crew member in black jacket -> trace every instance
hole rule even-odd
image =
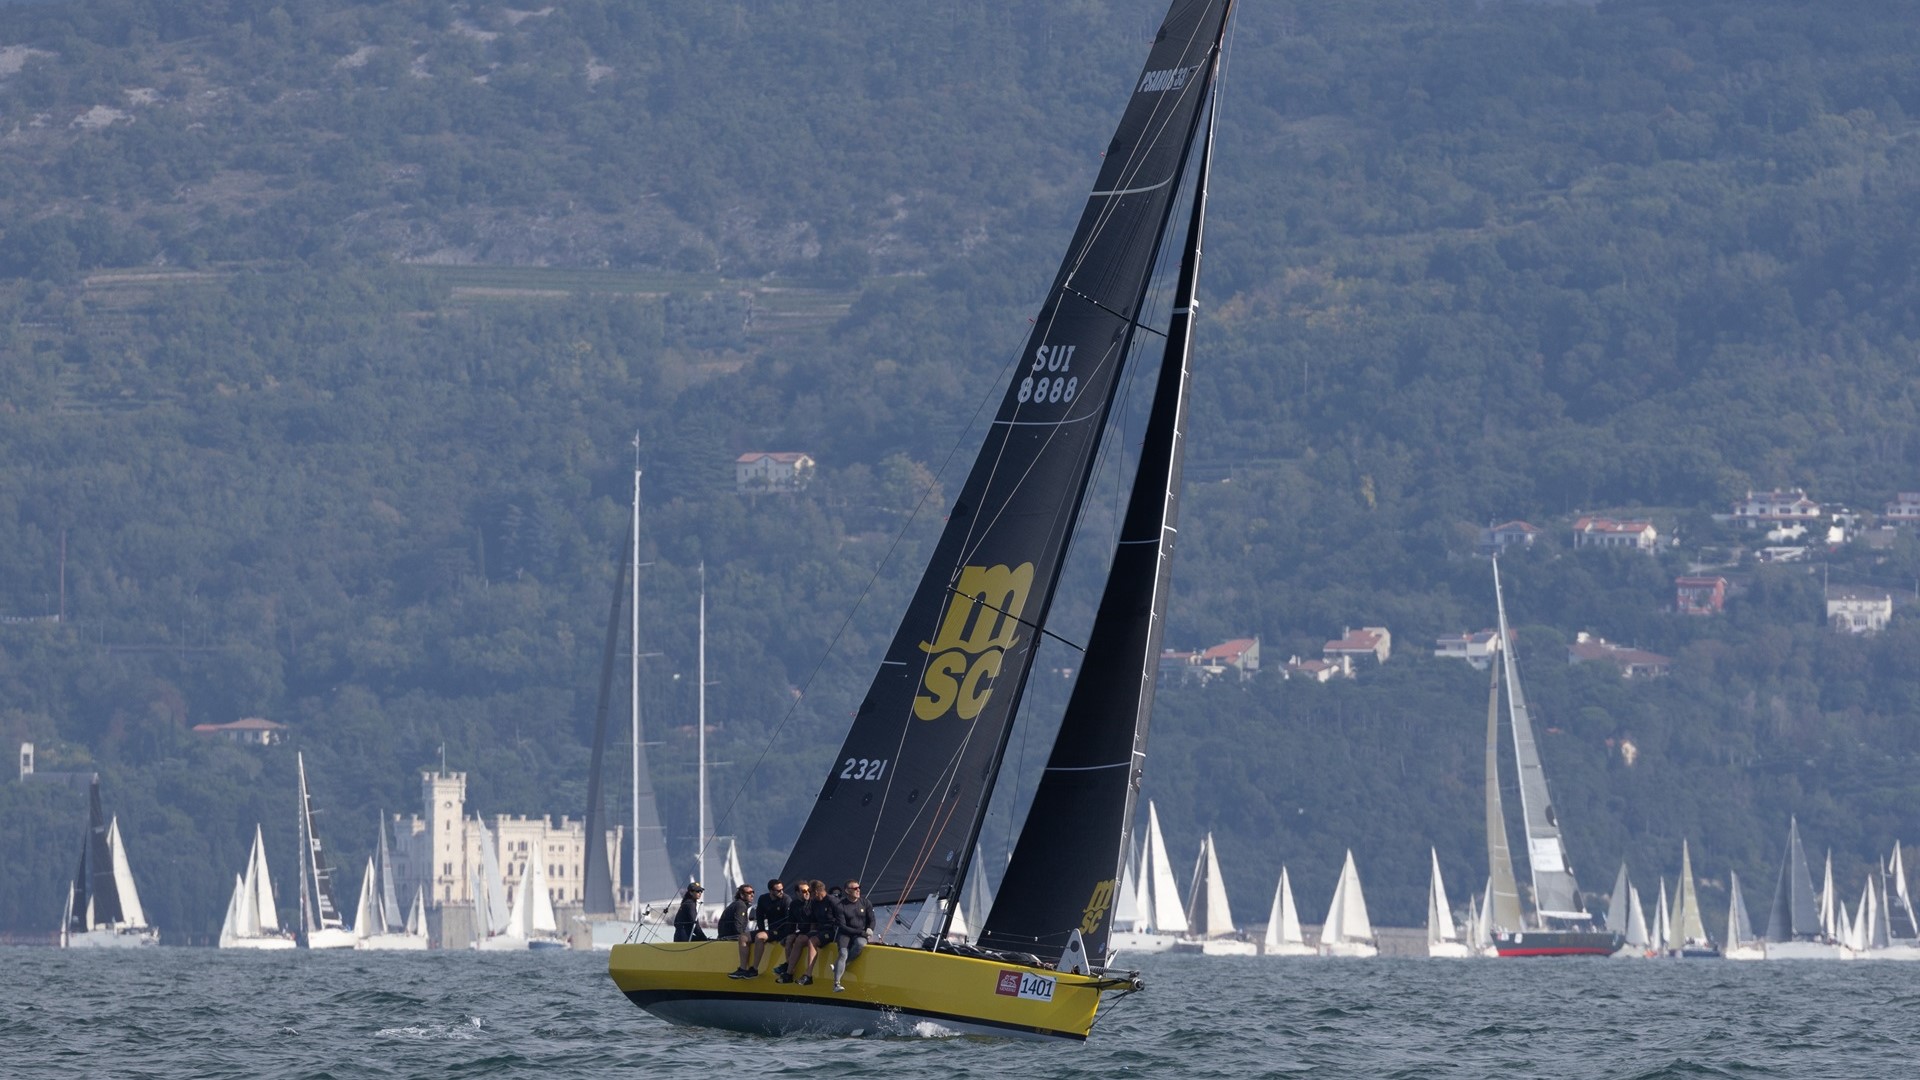
[[[848,964],[860,954],[867,940],[872,937],[876,919],[873,905],[862,896],[862,888],[858,881],[850,880],[844,884],[841,896],[831,903],[835,935],[839,950],[832,967],[834,978],[833,991],[844,992],[842,980]]]
[[[798,982],[803,985],[812,984],[811,970],[820,949],[825,943],[833,928],[832,915],[826,901],[824,883],[817,881],[801,881],[796,884],[797,895],[790,908],[792,932],[786,943],[786,971],[776,976],[776,982]]]
[[[757,976],[758,950],[752,923],[755,890],[752,885],[743,883],[737,887],[733,898],[720,915],[717,933],[720,939],[738,942],[740,962],[735,971],[729,973],[729,978],[751,978]]]
[[[675,930],[673,940],[677,942],[707,940],[707,935],[698,925],[698,907],[704,891],[703,886],[698,882],[691,882],[687,888],[674,920]]]
[[[789,913],[791,902],[785,891],[784,883],[776,878],[767,882],[767,892],[758,899],[754,914],[754,941],[758,950],[758,958],[764,960],[771,951],[771,943],[783,941],[789,932]],[[752,966],[753,974],[745,977],[756,977],[758,963]],[[785,970],[784,961],[781,967],[775,969],[776,976]]]

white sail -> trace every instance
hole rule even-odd
[[[523,940],[527,938],[531,914],[529,905],[531,868],[533,864],[530,863],[513,895],[502,936],[509,938]]]
[[[1690,947],[1709,947],[1711,943],[1703,921],[1693,879],[1688,843],[1683,839],[1682,875],[1680,880],[1672,929],[1673,939],[1669,947],[1675,949]]]
[[[522,876],[523,894],[528,898],[527,937],[537,934],[555,934],[558,929],[556,915],[549,890],[543,862],[536,859],[530,862],[528,873]]]
[[[250,912],[248,925],[252,933],[277,934],[280,930],[275,899],[265,856],[261,828],[257,823],[247,879],[253,887],[254,905]]]
[[[383,917],[379,911],[376,897],[377,887],[374,859],[369,856],[358,900],[353,930],[356,938],[363,940],[375,934],[384,933]]]
[[[1177,886],[1166,851],[1154,804],[1149,801],[1148,862],[1150,866],[1148,915],[1150,922],[1150,930],[1161,933],[1183,933],[1189,931],[1189,923],[1180,899]]]
[[[408,914],[405,932],[410,937],[425,937],[427,933],[423,891],[417,886],[412,908]]]
[[[1347,850],[1345,861],[1322,932],[1322,947],[1345,944],[1371,943],[1373,933],[1352,852]]]
[[[727,850],[723,863],[722,882],[724,890],[721,895],[725,896],[730,904],[740,885],[745,884],[747,880],[741,865],[735,839],[729,836],[727,843]]]
[[[1730,872],[1728,929],[1727,942],[1729,951],[1754,944],[1754,937],[1749,916],[1744,903],[1737,873]]]
[[[1830,849],[1826,855],[1824,881],[1819,903],[1819,916],[1822,930],[1830,939],[1839,940],[1843,937],[1840,924],[1844,916],[1837,898],[1833,872],[1831,853]]]
[[[476,816],[475,820],[480,832],[482,852],[482,869],[487,905],[487,928],[490,934],[500,934],[506,932],[511,921],[502,874],[493,836],[483,818]]]
[[[976,924],[984,926],[993,903],[993,895],[989,887],[984,850],[976,843],[973,867],[969,874],[966,906]],[[1124,910],[1128,899],[1123,887],[1119,910]]]
[[[1627,932],[1629,920],[1628,905],[1629,878],[1627,865],[1623,861],[1617,874],[1613,891],[1610,898],[1605,927],[1608,931],[1620,934],[1624,936]]]
[[[1453,920],[1437,857],[1437,850],[1430,848],[1431,868],[1428,920],[1428,940],[1430,944],[1459,941],[1459,932]]]
[[[1629,884],[1628,888],[1629,904],[1629,921],[1626,936],[1627,944],[1642,949],[1657,947],[1651,936],[1637,887]]]
[[[1492,948],[1493,914],[1495,906],[1495,886],[1491,875],[1486,883],[1484,895],[1478,907],[1478,922],[1473,941],[1475,946],[1484,950]]]
[[[1235,933],[1212,834],[1208,833],[1204,838],[1197,860],[1187,908],[1192,931],[1200,937],[1209,939],[1230,937]]]
[[[111,854],[113,875],[120,899],[122,911],[122,926],[131,929],[144,929],[148,926],[128,862],[116,815],[111,819],[108,836],[108,844]]]
[[[1304,933],[1300,922],[1287,868],[1283,864],[1276,888],[1263,941],[1268,950],[1276,950],[1284,946],[1300,946],[1305,944]]]
[[[378,900],[381,910],[381,919],[387,932],[391,932],[401,927],[403,917],[397,898],[390,852],[388,847],[386,818],[383,810],[379,818],[378,837],[378,873],[379,891]]]
[[[219,947],[231,947],[232,943],[240,937],[244,906],[248,898],[248,894],[245,882],[241,875],[236,874],[234,890],[231,896],[219,936]]]
[[[1665,886],[1664,877],[1661,877],[1658,897],[1653,946],[1656,950],[1664,951],[1672,946],[1672,927],[1669,902]]]
[[[1129,858],[1123,866],[1119,892],[1116,899],[1114,926],[1117,931],[1133,931],[1142,917],[1133,860],[1129,851]],[[976,868],[980,861],[976,855]]]

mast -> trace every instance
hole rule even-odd
[[[1491,930],[1518,931],[1524,928],[1524,916],[1517,890],[1499,786],[1498,749],[1500,662],[1490,662],[1490,677],[1485,759],[1485,812],[1490,876],[1487,910],[1481,914]],[[1503,635],[1497,642],[1500,652],[1505,652],[1508,644]]]
[[[1012,901],[994,908],[980,936],[983,946],[1023,950],[1056,961],[1071,932],[1080,931],[1088,960],[1101,965],[1108,959],[1117,887],[1129,847],[1156,688],[1178,521],[1188,407],[1189,364],[1217,106],[1209,94],[1220,63],[1217,42],[1208,57],[1200,92],[1210,104],[1196,122],[1199,147],[1192,202],[1153,401],[1119,538],[1079,675],[998,895]]]
[[[313,859],[313,847],[310,830],[310,809],[304,769],[303,753],[297,752],[299,815],[297,838],[302,850],[300,866],[301,914],[301,933],[303,937],[310,935],[317,926],[315,898],[312,879]]]
[[[967,868],[1056,591],[1059,576],[1136,332],[1141,308],[1201,118],[1229,0],[1196,0],[1175,5],[1158,34],[1107,151],[1067,252],[1050,286],[982,446],[946,517],[946,525],[781,875],[861,879],[872,902],[885,905],[932,895],[950,898]],[[1108,895],[1097,906],[1104,926],[1119,865],[1117,839],[1101,856]],[[1088,764],[1113,766],[1111,756]]]
[[[1502,643],[1501,658],[1508,689],[1509,717],[1513,733],[1522,807],[1526,828],[1528,858],[1538,925],[1543,929],[1549,928],[1548,920],[1588,921],[1592,916],[1583,909],[1578,888],[1568,861],[1534,736],[1529,714],[1517,673],[1514,645],[1508,629],[1496,557],[1493,562],[1498,622]]]
[[[706,731],[706,577],[703,561],[699,565],[700,579],[697,674],[698,684],[697,742],[698,763],[697,800],[698,827],[697,832],[696,879],[704,885],[706,878],[706,853],[709,829],[707,784]]]
[[[634,441],[636,458],[633,479],[631,517],[634,524],[631,533],[631,582],[629,640],[630,652],[631,820],[631,860],[632,894],[630,900],[630,919],[638,923],[642,914],[641,855],[642,746],[639,673],[640,659],[639,583],[640,555],[639,523],[642,470],[639,465],[639,436],[636,431]]]
[[[584,913],[591,915],[613,914],[615,906],[610,860],[606,849],[603,776],[614,668],[617,655],[620,611],[626,570],[625,538],[615,551],[615,572],[603,646],[594,717],[594,732],[589,761],[587,803],[584,821],[584,883],[581,898]],[[638,523],[637,515],[629,519],[629,532],[637,537]]]

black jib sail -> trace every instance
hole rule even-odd
[[[90,824],[79,871],[76,876],[74,906],[69,919],[69,930],[79,932],[124,921],[109,840],[109,824],[104,814],[98,778],[95,774],[90,783]]]
[[[930,894],[950,895],[965,869],[1025,683],[1136,326],[1137,317],[1199,120],[1229,0],[1177,2],[1158,33],[1073,237],[975,463],[950,511],[944,533],[783,871],[784,878],[863,879],[869,899],[883,905]]]
[[[1121,866],[1128,848],[1155,690],[1177,526],[1187,408],[1188,360],[1203,228],[1212,136],[1211,112],[1195,175],[1195,193],[1159,375],[1118,544],[1075,686],[998,895],[1009,902],[995,905],[979,938],[984,947],[1028,952],[1048,962],[1058,961],[1072,931],[1080,930],[1087,958],[1098,965],[1106,962]]]
[[[1797,818],[1791,818],[1789,840],[1778,879],[1765,940],[1775,943],[1813,939],[1821,933],[1817,902],[1802,844],[1797,829]]]

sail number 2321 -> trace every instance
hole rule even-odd
[[[876,780],[882,777],[888,763],[888,759],[847,758],[839,775],[839,779],[862,780]]]

